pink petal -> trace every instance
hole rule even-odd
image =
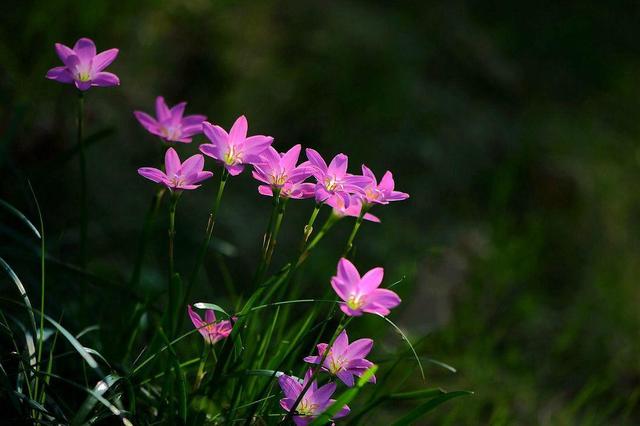
[[[181,122],[187,103],[185,102],[180,102],[171,108],[170,111],[171,119],[174,124],[177,124]]]
[[[219,126],[211,124],[205,120],[202,125],[203,132],[208,139],[217,147],[219,155],[228,151],[229,143],[228,145],[229,136],[225,130]],[[215,158],[221,159],[223,157],[221,156]]]
[[[362,174],[372,180],[373,183],[376,184],[376,178],[372,171],[365,165],[364,164],[361,166],[362,170]]]
[[[235,176],[239,175],[244,169],[244,165],[236,165],[228,166],[230,165],[225,165],[225,167],[229,173],[230,175]]]
[[[146,113],[139,111],[134,111],[134,115],[143,127],[148,131],[157,135],[160,133],[158,128],[158,124],[156,120],[152,117]]]
[[[191,184],[196,184],[201,182],[212,177],[213,176],[213,172],[209,171],[202,171],[192,175],[188,176],[187,179]]]
[[[349,316],[361,316],[362,314],[362,310],[360,309],[356,310],[350,309],[346,303],[342,303],[341,305],[340,303],[340,308],[343,312],[344,313]]]
[[[204,154],[208,156],[217,160],[221,160],[222,156],[219,149],[217,145],[213,144],[203,144],[199,146],[199,150]]]
[[[320,387],[314,392],[312,396],[314,401],[318,403],[322,403],[327,401],[336,390],[336,383],[329,383]]]
[[[246,138],[243,148],[244,156],[244,162],[249,163],[259,162],[260,160],[259,156],[262,154],[273,141],[272,137],[260,135],[257,135]]]
[[[299,395],[302,390],[302,385],[296,380],[291,377],[286,375],[279,376],[278,382],[283,392],[287,398],[291,398],[295,401]]]
[[[334,157],[329,165],[326,173],[340,178],[346,175],[347,170],[348,166],[348,157],[343,154],[339,154]]]
[[[342,280],[337,277],[332,277],[331,282],[332,287],[336,293],[340,298],[346,302],[349,298],[351,291],[351,287],[346,283]]]
[[[158,121],[163,122],[169,119],[170,117],[170,111],[163,97],[159,95],[156,99],[155,105],[156,109],[156,114]]]
[[[92,70],[95,72],[100,72],[113,62],[116,58],[118,56],[119,50],[114,48],[102,52],[98,54],[93,58],[92,65]]]
[[[287,151],[282,157],[281,163],[284,169],[288,171],[294,169],[298,160],[301,149],[301,145],[297,144]]]
[[[342,355],[346,351],[349,346],[348,336],[347,335],[346,330],[343,330],[338,336],[335,340],[332,349],[332,353],[338,356]]]
[[[72,74],[68,70],[66,66],[59,67],[54,67],[48,71],[45,77],[49,79],[57,81],[61,83],[70,83],[74,80]]]
[[[244,142],[246,138],[248,127],[247,118],[243,115],[238,117],[234,123],[229,133],[229,144],[232,145],[240,144]]]
[[[188,314],[191,320],[194,327],[200,329],[204,324],[204,323],[198,314],[192,309],[191,305],[188,305]]]
[[[369,213],[365,213],[365,214],[363,217],[365,220],[376,223],[380,223],[381,221],[378,217],[374,215]]]
[[[91,81],[82,81],[74,80],[74,83],[77,88],[82,91],[85,91],[90,89],[92,84]]]
[[[205,323],[209,324],[213,324],[216,320],[216,318],[214,310],[210,309],[207,309],[205,312],[205,320],[204,318]]]
[[[181,167],[181,163],[177,153],[174,148],[169,148],[165,154],[165,165],[166,175],[170,177],[176,175],[178,171],[179,171]]]
[[[347,405],[343,406],[339,412],[334,415],[334,419],[342,418],[343,417],[347,416],[350,412],[350,407]],[[336,401],[334,400],[330,400],[331,403],[333,403]]]
[[[96,54],[96,47],[94,43],[91,39],[87,38],[80,38],[75,44],[73,48],[76,54],[81,60],[83,62],[88,63]]]
[[[195,174],[202,171],[204,166],[204,157],[200,154],[195,154],[184,161],[180,167],[179,174],[188,175]]]
[[[382,289],[378,288],[373,291],[368,298],[369,303],[373,303],[384,307],[389,309],[393,308],[397,306],[401,303],[401,299],[396,293],[391,290],[387,289]]]
[[[254,169],[252,172],[252,177],[257,180],[264,183],[269,184],[270,184],[270,182],[264,170],[263,170],[258,166],[254,165]]]
[[[373,340],[369,338],[363,338],[357,340],[350,344],[345,354],[347,358],[354,360],[360,358],[364,358],[368,355],[372,348],[373,344]]]
[[[154,168],[148,167],[138,168],[138,174],[154,182],[158,183],[162,183],[166,180],[166,176],[161,170]]]
[[[75,55],[75,53],[72,49],[65,45],[60,43],[55,43],[55,49],[56,53],[60,59],[64,64],[66,64],[67,58],[71,55]]]
[[[354,382],[353,374],[349,371],[341,370],[336,373],[336,376],[348,387],[353,387],[355,383]]]
[[[104,87],[116,86],[120,84],[120,80],[115,74],[108,72],[99,72],[94,74],[91,79],[91,83],[93,86]]]
[[[305,151],[308,159],[311,164],[319,169],[320,172],[324,174],[326,173],[328,168],[326,162],[318,152],[308,147]]]
[[[385,191],[393,191],[395,185],[392,173],[388,170],[383,176],[378,186],[378,189]]]
[[[371,292],[379,287],[383,279],[384,275],[384,269],[380,267],[376,267],[367,272],[361,279],[359,284],[359,288],[362,292],[366,294]]]
[[[185,127],[193,126],[197,126],[201,127],[204,120],[206,120],[206,116],[204,115],[187,115],[182,118],[182,126]]]
[[[200,123],[199,125],[183,126],[181,130],[181,138],[184,139],[189,139],[189,143],[191,141],[191,137],[197,134],[203,133],[202,132],[202,126]]]
[[[271,187],[266,185],[261,185],[259,186],[258,187],[258,191],[261,195],[268,196],[273,196],[273,193]]]
[[[359,282],[361,278],[359,273],[354,265],[349,260],[345,258],[341,258],[338,263],[337,272],[338,278],[344,281],[351,288],[355,287]]]

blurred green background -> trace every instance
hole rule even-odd
[[[157,164],[161,144],[142,129],[131,114],[135,109],[152,112],[155,96],[164,95],[170,104],[188,100],[187,113],[205,113],[210,120],[227,128],[240,113],[248,116],[250,132],[272,135],[281,151],[297,143],[316,148],[328,158],[341,151],[349,155],[354,173],[364,162],[380,175],[387,169],[394,171],[397,189],[411,193],[409,201],[375,209],[383,224],[366,224],[357,239],[357,263],[361,269],[383,265],[388,283],[405,278],[396,288],[405,301],[393,317],[419,343],[420,353],[456,366],[456,375],[427,364],[427,386],[474,390],[475,396],[450,402],[434,412],[423,424],[640,424],[640,287],[640,191],[640,90],[639,5],[632,2],[542,2],[227,1],[177,0],[131,1],[4,1],[0,8],[0,196],[36,218],[26,179],[30,179],[43,209],[50,253],[65,262],[75,262],[78,237],[78,162],[67,157],[75,142],[75,89],[43,79],[47,70],[59,62],[53,50],[54,41],[72,45],[79,36],[94,38],[99,51],[118,46],[121,53],[109,70],[121,76],[120,88],[90,90],[86,99],[86,133],[103,135],[89,149],[91,270],[104,276],[125,282],[131,272],[141,225],[155,186],[136,175],[136,168]],[[250,278],[270,209],[270,200],[257,195],[256,184],[247,172],[230,183],[215,233],[219,255],[210,257],[197,297],[224,305],[226,297],[216,259],[226,261],[238,288]],[[78,277],[52,266],[47,303],[52,317],[64,313],[67,327],[79,329],[93,322],[116,327],[128,314],[117,310],[127,296],[104,285],[82,287]],[[215,185],[184,195],[178,209],[178,268],[186,270],[201,238]],[[34,293],[38,281],[28,245],[15,242],[17,223],[7,218],[1,229],[1,251]],[[344,220],[307,267],[306,281],[326,286],[351,225]],[[312,202],[290,203],[276,262],[281,265],[293,253]],[[150,294],[164,286],[165,230],[160,219],[153,250],[146,259],[143,281]],[[359,333],[379,336],[379,346],[398,346],[399,337],[380,331],[382,323],[372,320]],[[96,313],[92,318],[72,314],[89,302]],[[182,155],[197,150],[197,143],[180,147]],[[390,418],[403,407],[387,407]]]

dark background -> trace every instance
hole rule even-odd
[[[53,50],[54,41],[71,45],[82,35],[94,39],[99,51],[118,46],[121,55],[108,69],[121,77],[120,88],[92,88],[86,96],[86,135],[102,134],[88,149],[91,270],[114,281],[126,282],[130,275],[143,219],[155,187],[137,175],[136,168],[158,163],[161,143],[143,130],[131,113],[136,109],[152,112],[155,96],[163,94],[171,105],[186,99],[188,113],[202,113],[227,129],[239,114],[247,114],[250,132],[272,135],[281,151],[297,143],[316,148],[328,158],[341,151],[349,155],[354,173],[364,161],[380,176],[387,168],[394,172],[398,189],[412,194],[408,201],[375,209],[383,224],[365,224],[357,240],[357,265],[362,269],[384,265],[387,283],[406,277],[396,288],[405,302],[392,316],[419,344],[420,353],[456,366],[456,375],[427,363],[427,386],[475,390],[474,396],[449,403],[431,414],[428,424],[632,424],[640,422],[640,320],[638,276],[640,271],[640,194],[637,189],[640,172],[639,10],[637,2],[540,2],[228,1],[49,1],[2,2],[0,12],[0,196],[36,219],[34,204],[27,185],[29,179],[43,209],[49,254],[66,263],[76,263],[79,212],[77,159],[67,156],[75,143],[75,88],[43,79],[47,69],[60,64]],[[257,194],[256,184],[247,172],[229,183],[215,233],[217,244],[239,290],[250,279],[270,209],[270,200]],[[106,285],[82,286],[77,276],[51,266],[47,302],[50,315],[65,315],[67,328],[78,330],[93,323],[117,325],[128,314],[118,310],[127,295]],[[202,234],[216,184],[210,181],[201,189],[185,195],[178,206],[178,269],[187,271]],[[36,292],[39,272],[33,265],[33,249],[14,238],[20,223],[2,214],[1,253],[10,260],[30,291]],[[344,220],[307,266],[305,289],[326,286],[352,222]],[[274,264],[282,265],[294,251],[312,202],[291,202]],[[144,266],[143,287],[150,295],[164,286],[165,218],[157,222],[156,240]],[[225,306],[227,297],[214,256],[207,260],[208,279],[198,287],[198,298]],[[361,326],[385,345],[397,346],[400,339],[374,320]],[[192,145],[178,147],[182,156],[195,151],[201,136]],[[73,313],[90,304],[93,317]]]

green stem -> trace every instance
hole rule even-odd
[[[39,334],[37,337],[38,344],[37,361],[37,374],[35,379],[34,392],[35,398],[38,398],[38,394],[39,380],[43,348],[45,316],[44,312],[45,310],[45,252],[45,234],[42,216],[39,204],[37,199],[34,194],[34,199],[37,207],[39,219],[40,230],[40,260],[41,278],[40,317],[40,325]],[[43,385],[42,390],[44,396],[45,386]]]
[[[361,209],[360,213],[356,221],[349,237],[346,245],[342,257],[347,257],[351,251],[353,247],[353,243],[360,227],[363,221],[365,215],[369,208],[368,205],[364,204]]]
[[[345,328],[352,318],[350,317],[343,316],[340,322],[326,348],[321,359],[314,369],[310,378],[295,401],[282,423],[292,419],[296,409],[315,379],[323,365],[334,343],[338,336]]]
[[[279,189],[274,189],[273,194],[273,206],[269,221],[267,226],[267,230],[264,235],[260,262],[256,270],[254,277],[254,287],[258,285],[262,279],[266,266],[269,248],[271,245],[271,241],[273,233],[273,229],[280,211],[281,200]]]
[[[159,189],[152,199],[150,207],[146,215],[137,255],[134,270],[130,282],[132,287],[135,287],[139,283],[142,266],[144,259],[148,243],[156,216],[165,193],[166,189],[164,187]]]
[[[287,202],[289,198],[285,198],[280,201],[280,205],[278,211],[273,232],[269,240],[269,244],[267,248],[266,257],[265,268],[265,272],[269,268],[274,251],[277,243],[277,239],[281,226],[285,212]]]
[[[168,238],[168,244],[169,270],[168,283],[169,307],[168,312],[169,324],[168,331],[173,335],[174,316],[176,312],[178,295],[174,276],[175,272],[174,253],[175,227],[175,215],[177,203],[181,192],[172,192],[170,200]]]
[[[206,342],[203,342],[203,350],[198,368],[197,372],[194,386],[193,391],[197,391],[201,383],[204,376],[204,368],[208,358],[209,350],[207,350],[210,345]]]
[[[81,215],[80,240],[80,264],[83,269],[86,269],[87,261],[87,238],[88,216],[87,191],[86,157],[84,140],[83,136],[84,108],[84,94],[80,90],[78,99],[77,120],[77,142],[79,147],[80,159],[80,193]]]
[[[304,262],[311,252],[322,239],[331,228],[340,218],[340,217],[332,213],[327,219],[316,236],[312,240],[306,247],[299,256],[295,264],[295,270]]]
[[[190,276],[188,283],[187,291],[185,295],[185,304],[190,294],[191,289],[195,281],[196,280],[210,243],[221,201],[229,174],[227,170],[223,166],[219,185],[214,204],[211,210],[205,232],[205,236],[197,257],[196,262]]]

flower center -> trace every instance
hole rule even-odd
[[[178,127],[172,126],[162,126],[160,130],[163,137],[167,139],[176,139],[178,138],[180,134],[180,130]]]
[[[83,72],[79,72],[77,76],[78,80],[82,82],[87,82],[91,80],[91,76],[89,72],[87,71],[81,71]]]
[[[234,165],[241,162],[242,158],[242,153],[236,151],[236,147],[234,146],[230,146],[229,149],[225,155],[223,161],[224,159],[225,164],[230,165],[228,166]]]
[[[349,298],[347,302],[347,306],[351,309],[353,310],[357,310],[361,308],[364,304],[365,302],[364,297],[360,295],[352,294]]]
[[[341,357],[332,357],[329,362],[329,369],[330,373],[335,375],[336,374],[343,369],[344,363],[345,365],[345,361],[346,360]]]
[[[183,186],[185,183],[184,177],[180,176],[175,176],[171,178],[170,181],[173,187],[179,188]]]
[[[318,405],[319,404],[314,404],[304,399],[299,403],[299,404],[297,408],[296,409],[297,413],[301,414],[302,415],[309,416],[313,415],[317,411]]]
[[[286,182],[287,180],[287,176],[284,172],[278,175],[272,175],[272,185],[279,187],[283,186]]]
[[[337,188],[339,184],[335,176],[330,176],[325,179],[325,188],[329,191],[333,191]]]
[[[365,194],[368,199],[372,200],[376,200],[381,196],[380,191],[377,190],[377,189],[370,187],[365,190]]]

